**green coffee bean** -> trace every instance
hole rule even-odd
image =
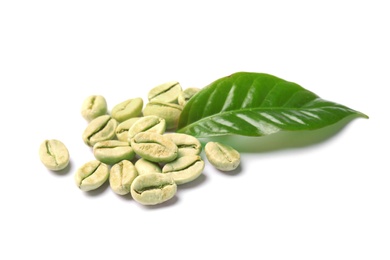
[[[112,190],[116,193],[120,195],[124,195],[130,193],[131,184],[138,175],[137,171],[133,163],[127,160],[124,160],[112,166],[110,170],[109,179],[110,186]]]
[[[152,173],[161,173],[162,171],[159,165],[159,164],[149,161],[143,158],[141,158],[135,162],[135,168],[136,168],[139,175],[147,174]]]
[[[128,141],[128,132],[131,127],[137,120],[141,118],[142,117],[134,117],[120,123],[118,125],[115,132],[116,134],[117,139],[121,141]]]
[[[178,99],[178,104],[182,106],[184,106],[196,93],[200,91],[200,89],[198,88],[187,88],[179,94]]]
[[[162,172],[172,177],[177,185],[183,184],[194,180],[200,176],[203,171],[205,164],[201,157],[197,155],[188,155],[186,156],[180,157],[174,161],[168,163],[163,167]]]
[[[163,135],[171,140],[177,145],[178,149],[178,157],[184,156],[187,155],[199,155],[201,152],[202,147],[201,144],[198,139],[193,136],[185,134],[177,133],[167,133]]]
[[[80,189],[84,191],[88,191],[96,189],[102,185],[109,177],[109,166],[96,160],[93,160],[86,163],[78,169],[75,175],[75,183]]]
[[[87,145],[92,146],[98,142],[103,141],[109,140],[115,137],[115,130],[117,126],[117,124],[116,120],[112,118],[108,115],[104,115],[96,118],[91,121],[84,131],[82,137],[83,140]]]
[[[178,149],[176,145],[168,138],[156,133],[150,132],[141,132],[134,136],[131,140],[131,146],[134,150],[136,154],[150,161],[155,162],[169,162],[174,160],[177,156]]]
[[[131,186],[131,194],[134,200],[144,205],[154,205],[162,203],[174,197],[177,190],[177,186],[173,179],[169,176],[163,174],[157,173],[153,173],[149,174],[141,175],[135,178]]]
[[[168,103],[153,101],[154,102],[149,102],[145,107],[143,113],[146,116],[154,115],[162,118],[165,119],[166,123],[166,129],[169,130],[176,128],[178,124],[179,118],[183,108],[182,106],[176,104]]]
[[[107,112],[107,105],[106,101],[104,97],[99,95],[91,95],[85,99],[82,105],[81,112],[82,115],[88,122],[98,117],[106,114]]]
[[[222,171],[230,171],[236,169],[240,163],[240,153],[230,146],[222,144],[218,142],[208,142],[205,147],[205,150],[206,156],[209,162],[216,168]]]
[[[55,139],[50,139],[52,140],[46,140],[40,145],[39,152],[40,159],[43,164],[49,169],[53,171],[58,171],[63,169],[68,165],[70,160],[69,158],[69,154],[68,150],[64,144],[60,141]]]
[[[175,81],[171,81],[173,82],[168,82],[157,86],[150,90],[148,94],[148,100],[151,101],[155,101],[171,103],[177,103],[178,101],[178,97],[179,95],[182,91],[181,85],[177,82]]]
[[[141,132],[152,132],[162,134],[165,132],[166,126],[166,122],[163,118],[156,116],[145,116],[136,121],[131,127],[128,132],[128,141],[129,141],[137,134]]]
[[[102,141],[97,143],[93,146],[93,153],[96,159],[104,163],[112,165],[119,162],[123,160],[131,160],[134,158],[135,154],[134,150],[133,150],[128,142],[124,142],[116,140],[110,140],[106,141]]]
[[[114,107],[111,112],[112,117],[119,122],[122,122],[130,118],[139,116],[142,110],[143,105],[143,101],[142,98],[135,98],[133,99],[129,99],[120,103],[115,106]]]

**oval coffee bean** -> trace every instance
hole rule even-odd
[[[68,150],[64,144],[60,141],[55,139],[50,139],[52,140],[46,140],[40,145],[39,152],[40,159],[43,164],[49,169],[54,171],[58,171],[63,169],[68,165],[70,160],[69,158],[69,154]]]
[[[185,134],[177,133],[167,133],[163,135],[171,140],[177,145],[178,149],[178,157],[184,156],[187,155],[199,155],[201,152],[202,148],[201,144],[199,140],[193,136]]]
[[[128,132],[128,141],[129,141],[137,134],[141,132],[152,132],[162,134],[165,132],[166,126],[166,122],[163,118],[156,116],[145,116],[136,121],[131,127]]]
[[[182,91],[181,85],[177,82],[175,81],[171,81],[173,82],[168,82],[157,86],[150,90],[148,94],[148,100],[151,101],[155,101],[171,103],[177,103],[178,101],[178,97],[179,95]]]
[[[208,142],[205,147],[205,150],[206,156],[209,162],[216,168],[222,171],[230,171],[236,169],[240,163],[240,154],[233,148],[227,145],[222,144],[218,142]]]
[[[88,122],[98,117],[106,114],[107,112],[107,105],[106,101],[104,97],[100,95],[91,95],[85,99],[82,105],[81,112],[82,115]]]
[[[116,120],[112,118],[108,115],[104,115],[96,118],[91,121],[84,131],[82,137],[83,140],[87,145],[92,146],[96,144],[97,142],[109,140],[114,138],[115,136],[115,130],[117,126],[117,124]]]
[[[196,93],[200,91],[200,89],[198,88],[188,88],[181,92],[178,98],[178,104],[182,106],[184,106]]]
[[[93,153],[96,159],[104,163],[112,165],[119,162],[123,160],[131,160],[135,157],[135,153],[128,142],[124,142],[116,140],[110,140],[106,141],[102,141],[97,143],[93,146]]]
[[[142,117],[134,117],[120,123],[118,125],[115,132],[116,134],[117,139],[121,141],[128,141],[128,132],[132,125]]]
[[[162,118],[165,119],[166,123],[166,129],[170,130],[176,128],[178,124],[179,118],[183,108],[182,106],[176,104],[161,102],[153,101],[155,102],[149,102],[145,107],[143,113],[146,116],[154,115]]]
[[[150,132],[141,132],[134,136],[131,140],[131,147],[134,149],[135,153],[141,157],[153,162],[169,162],[174,160],[177,156],[178,149],[176,145],[168,138],[156,133]]]
[[[174,161],[166,164],[161,171],[165,174],[171,176],[177,185],[187,183],[199,177],[203,171],[205,164],[201,157],[197,155],[189,155],[180,157]]]
[[[86,163],[78,169],[75,175],[75,183],[80,189],[84,191],[88,191],[96,189],[102,185],[109,177],[109,166],[96,160],[93,160]]]
[[[174,197],[177,190],[177,186],[173,179],[169,176],[163,174],[157,173],[153,173],[149,174],[141,175],[135,178],[131,186],[131,194],[134,200],[144,205],[154,205],[162,203]]]
[[[162,171],[159,165],[159,164],[149,161],[143,158],[141,158],[135,162],[135,168],[136,168],[139,175],[147,174],[152,173],[162,173]]]
[[[137,171],[133,163],[127,160],[124,160],[112,166],[110,170],[109,179],[110,186],[112,190],[116,193],[120,195],[124,195],[130,193],[131,184],[138,175]]]
[[[135,98],[133,99],[129,99],[120,103],[115,106],[114,107],[111,112],[112,117],[119,122],[122,122],[130,118],[139,116],[142,110],[143,105],[143,101],[142,98]]]

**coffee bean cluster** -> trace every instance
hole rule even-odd
[[[82,138],[85,144],[91,147],[95,158],[78,168],[74,176],[77,187],[86,192],[96,189],[108,181],[112,190],[119,195],[125,195],[130,193],[134,200],[144,205],[153,205],[162,203],[174,197],[177,191],[177,186],[197,179],[203,172],[205,164],[201,156],[202,146],[199,140],[191,135],[175,133],[181,112],[185,104],[201,89],[195,88],[188,88],[184,90],[178,82],[168,82],[152,88],[148,94],[148,102],[144,108],[142,97],[128,99],[114,106],[109,114],[106,99],[100,95],[92,95],[86,98],[81,107],[81,114],[89,123],[82,134]],[[210,163],[218,169],[225,171],[234,170],[240,163],[239,153],[229,146],[214,142],[209,142],[205,147],[205,153]],[[40,160],[49,169],[55,171],[64,169],[69,164],[69,153],[65,145],[58,140],[45,140],[39,150]]]

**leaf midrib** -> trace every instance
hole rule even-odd
[[[306,111],[316,109],[337,108],[335,107],[347,109],[353,111],[355,111],[342,105],[341,105],[334,103],[330,103],[334,105],[329,105],[317,107],[303,107],[305,106],[297,107],[265,107],[247,108],[232,110],[222,112],[205,117],[203,117],[200,119],[187,125],[179,130],[191,128],[194,125],[200,124],[201,122],[209,120],[214,117],[217,116],[223,116],[229,114],[233,114],[238,111],[240,112],[253,111],[257,111],[264,110],[264,112],[271,110],[280,111],[284,110],[293,111]],[[316,98],[316,99],[310,101],[305,104],[306,105],[315,101],[326,101],[320,98]],[[364,117],[368,117],[366,115],[356,111],[358,114]]]

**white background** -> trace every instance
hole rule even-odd
[[[390,259],[390,209],[389,124],[388,104],[390,45],[389,35],[390,11],[385,1],[120,1],[6,1],[0,1],[0,81],[2,121],[0,129],[1,137],[0,237],[1,241],[0,259],[206,259]],[[87,124],[80,114],[81,102],[90,94],[100,94],[106,97],[109,108],[128,98],[141,97],[145,100],[149,89],[166,81],[177,80],[184,87],[203,87],[217,79],[238,71],[265,72],[299,84],[325,99],[340,103],[369,115],[370,119],[355,119],[326,141],[307,146],[243,153],[240,169],[230,174],[215,171],[208,162],[203,174],[197,181],[180,187],[173,201],[154,207],[144,207],[127,196],[122,197],[113,193],[108,185],[92,192],[83,192],[74,185],[73,176],[78,167],[93,158],[90,148],[82,143],[81,134]],[[38,148],[43,139],[59,138],[67,145],[71,155],[71,164],[67,171],[59,173],[48,171],[39,161]]]

